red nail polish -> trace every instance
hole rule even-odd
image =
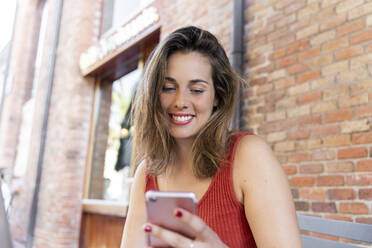
[[[181,211],[178,210],[176,213],[176,217],[180,217],[179,218],[183,216],[181,215],[183,215]]]
[[[151,226],[147,225],[146,225],[144,229],[145,232],[151,232],[152,230]]]

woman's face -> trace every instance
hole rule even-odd
[[[176,139],[183,139],[194,138],[201,128],[206,124],[212,113],[213,107],[216,106],[215,91],[212,79],[212,69],[208,58],[197,52],[177,52],[169,57],[165,79],[160,97],[161,104],[163,109],[167,114],[170,128],[169,133]]]

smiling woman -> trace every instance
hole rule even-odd
[[[128,213],[123,236],[122,247],[146,247],[146,236],[151,236],[173,247],[249,247],[282,247],[297,248],[301,247],[300,238],[293,201],[286,177],[270,148],[262,139],[250,133],[228,131],[239,84],[243,81],[232,69],[224,50],[216,38],[210,32],[194,27],[186,27],[175,31],[159,44],[151,56],[145,68],[144,76],[137,90],[132,111],[134,119],[134,167],[137,167],[131,193]],[[193,214],[183,209],[177,208],[171,213],[173,220],[196,233],[195,238],[186,237],[176,231],[146,221],[145,192],[152,190],[193,192],[197,198],[197,214]],[[160,217],[170,213],[159,212]]]
[[[160,99],[163,110],[168,115],[170,124],[169,131],[170,135],[175,139],[183,139],[183,142],[190,140],[192,146],[192,141],[198,133],[201,128],[207,123],[212,113],[213,107],[216,106],[215,92],[211,75],[211,66],[207,58],[199,53],[195,52],[186,53],[178,52],[169,57],[167,68],[167,72],[164,83]]]

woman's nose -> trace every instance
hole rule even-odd
[[[186,97],[183,92],[179,91],[179,93],[178,91],[175,97],[174,106],[174,107],[181,110],[187,108],[187,101]]]

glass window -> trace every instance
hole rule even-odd
[[[104,34],[111,29],[115,29],[122,25],[138,13],[142,9],[154,0],[139,0],[135,1],[131,0],[104,0],[103,17],[103,27],[102,34]]]
[[[101,87],[101,92],[95,138],[89,190],[89,198],[119,201],[125,203],[128,201],[129,185],[132,179],[130,177],[130,166],[132,138],[132,129],[130,123],[130,112],[132,100],[136,86],[141,76],[142,71],[141,66],[135,70],[127,74],[121,78],[113,82],[104,82]]]

